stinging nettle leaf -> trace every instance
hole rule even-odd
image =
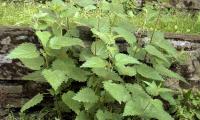
[[[120,27],[115,27],[111,29],[114,29],[112,30],[116,32],[127,41],[130,45],[134,45],[136,42],[136,38],[134,34],[128,31],[127,30]]]
[[[134,64],[140,64],[140,62],[135,58],[131,56],[124,54],[120,53],[115,55],[115,59],[116,63],[121,65]]]
[[[103,81],[104,88],[111,96],[121,104],[121,102],[125,102],[129,100],[130,99],[130,95],[126,88],[121,84],[112,83],[111,81],[105,81],[104,83]]]
[[[33,70],[40,70],[42,65],[44,64],[44,60],[43,57],[40,56],[36,58],[26,59],[20,58],[22,59],[20,59],[25,66]]]
[[[92,103],[96,103],[98,101],[99,97],[95,94],[94,90],[93,90],[90,88],[84,88],[80,90],[72,99],[73,99],[80,102]]]
[[[106,67],[108,63],[104,60],[98,57],[92,57],[88,59],[87,59],[85,63],[83,63],[81,67],[95,68],[102,68]]]
[[[167,58],[164,56],[162,52],[161,52],[153,46],[151,45],[147,45],[145,48],[146,52],[161,59],[167,62],[168,62]]]
[[[163,79],[156,70],[144,64],[139,64],[141,65],[137,65],[136,68],[137,73],[138,73],[142,76],[146,78],[152,79],[155,80],[159,80],[163,81]]]
[[[40,54],[35,45],[31,43],[24,43],[22,44],[21,44],[13,50],[8,54],[7,58],[14,59],[18,59],[16,58],[20,59],[22,58],[24,59],[28,59],[35,58],[39,57]]]
[[[66,77],[65,78],[65,74],[61,71],[59,70],[55,70],[53,71],[49,69],[48,71],[48,69],[44,69],[42,72],[42,74],[47,81],[52,87],[56,92],[57,90],[61,85],[64,81]]]
[[[36,71],[31,73],[30,73],[27,75],[23,76],[23,78],[21,79],[26,80],[31,80],[37,82],[46,82],[45,78],[43,77],[41,71]]]
[[[66,37],[54,37],[50,39],[50,43],[49,46],[53,49],[60,49],[64,47],[79,46],[85,47],[85,46],[82,40],[78,38]]]
[[[42,102],[40,101],[42,101],[44,96],[42,95],[44,94],[39,94],[41,93],[38,94],[35,96],[30,100],[24,104],[20,111],[20,112],[24,112],[30,108],[33,107],[38,104]]]
[[[98,56],[104,59],[108,58],[109,54],[108,53],[108,49],[107,51],[106,44],[102,41],[98,40],[98,41],[93,42],[91,48],[91,50],[93,54]]]
[[[47,31],[42,31],[44,32],[40,31],[36,31],[36,34],[37,36],[40,40],[43,46],[43,47],[47,47],[47,43],[48,43],[50,36],[51,38],[51,33]]]
[[[105,79],[113,80],[118,81],[122,81],[121,77],[114,71],[104,68],[93,68],[92,71],[99,76],[104,78]]]
[[[68,91],[68,92],[63,94],[62,97],[62,101],[71,109],[75,112],[77,113],[75,114],[79,114],[80,112],[81,104],[77,101],[72,99],[75,95],[76,94],[72,91]]]
[[[173,78],[177,78],[175,79],[181,80],[185,82],[186,82],[184,78],[178,74],[168,69],[161,65],[154,65],[155,70],[157,71],[162,75],[167,76]]]

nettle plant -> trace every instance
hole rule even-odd
[[[7,57],[11,59],[19,59],[28,68],[35,71],[24,77],[25,80],[33,80],[39,82],[48,82],[52,88],[48,91],[54,98],[55,102],[54,109],[48,111],[57,111],[55,117],[61,119],[63,118],[63,113],[74,111],[74,119],[79,120],[100,120],[145,119],[150,119],[169,120],[173,119],[165,109],[162,100],[167,101],[174,105],[173,101],[173,91],[163,86],[163,82],[168,78],[173,78],[185,81],[180,75],[169,70],[170,65],[177,59],[177,53],[175,49],[164,37],[163,33],[155,31],[149,35],[149,39],[143,40],[138,40],[134,34],[134,25],[130,20],[128,16],[124,11],[123,4],[124,0],[112,0],[112,2],[108,2],[104,0],[96,2],[92,0],[79,0],[64,2],[56,0],[49,4],[49,6],[40,10],[38,14],[34,16],[36,33],[42,46],[38,47],[32,43],[24,43],[15,48]],[[39,93],[29,101],[20,109],[23,114],[30,108],[40,103],[44,98],[45,93]],[[79,31],[80,25],[91,29],[93,41],[84,41],[80,39]]]

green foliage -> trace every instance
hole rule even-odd
[[[187,90],[183,90],[181,94],[179,94],[177,100],[176,98],[177,105],[175,106],[173,106],[173,109],[177,110],[175,112],[175,118],[182,120],[188,119],[191,120],[199,120],[200,118],[200,93],[199,91]]]
[[[178,58],[175,50],[169,43],[165,41],[163,34],[155,31],[153,35],[147,36],[151,39],[142,46],[134,34],[134,28],[130,20],[129,15],[124,12],[123,1],[115,0],[111,2],[104,1],[99,1],[95,4],[89,0],[84,0],[85,2],[77,0],[65,2],[54,0],[47,8],[43,8],[34,17],[36,22],[34,26],[42,47],[38,50],[33,44],[28,43],[22,44],[11,52],[8,57],[12,59],[19,59],[28,67],[36,71],[23,78],[28,80],[45,81],[53,88],[49,90],[55,101],[54,106],[50,108],[49,113],[51,112],[55,118],[62,119],[63,115],[71,111],[62,109],[69,109],[75,112],[70,114],[77,120],[108,120],[106,119],[122,120],[135,118],[142,119],[150,119],[169,120],[173,119],[165,109],[163,104],[163,100],[173,103],[173,94],[172,90],[165,88],[163,83],[167,77],[176,78],[182,80],[181,76],[173,72],[168,69],[172,62]],[[90,28],[94,41],[84,41],[80,39],[78,28],[83,25]],[[119,39],[127,44],[129,51],[122,50],[118,43]],[[29,59],[30,61],[40,61],[36,64],[31,65],[23,59]],[[35,59],[42,56],[45,62]],[[32,107],[37,103],[30,102],[29,106]],[[29,108],[25,103],[25,110]],[[168,76],[167,72],[171,73]]]
[[[39,94],[41,93],[38,94],[35,96],[30,100],[26,103],[24,105],[21,109],[21,110],[19,111],[24,112],[30,108],[40,103],[41,103],[41,102],[43,99],[43,94]]]

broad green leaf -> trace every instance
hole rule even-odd
[[[80,112],[81,104],[75,100],[71,99],[75,96],[75,93],[72,91],[68,91],[68,92],[63,94],[62,97],[62,101],[71,109],[75,112],[77,113],[75,114],[79,114]]]
[[[114,45],[107,46],[107,48],[109,52],[112,57],[116,57],[114,56],[119,53],[119,48],[116,44],[112,44]]]
[[[103,33],[98,31],[97,29],[93,28],[91,30],[93,33],[94,34],[98,36],[102,41],[104,41],[105,44],[111,45],[115,44],[115,41],[112,35],[108,33]]]
[[[164,38],[164,34],[160,32],[155,32],[152,39],[152,43],[157,46],[161,48],[167,52],[169,54],[175,56],[176,54],[176,50],[169,41]]]
[[[54,90],[57,91],[57,90],[61,85],[64,81],[66,77],[65,76],[64,72],[63,72],[59,70],[55,70],[53,71],[49,69],[48,71],[48,69],[44,69],[42,72],[42,74],[50,85],[51,85]]]
[[[26,80],[32,80],[38,82],[46,82],[44,77],[42,75],[41,71],[36,71],[31,73],[30,73],[27,75],[23,76],[23,78],[21,79]]]
[[[48,42],[51,36],[51,33],[47,31],[42,31],[44,32],[40,31],[36,31],[36,34],[37,36],[40,40],[43,47],[47,47]]]
[[[95,56],[93,54],[89,49],[86,48],[86,49],[81,50],[81,52],[79,58],[80,61],[85,61],[90,58]]]
[[[98,57],[91,57],[93,58],[88,58],[90,59],[86,60],[85,64],[84,62],[81,67],[95,68],[102,68],[106,67],[108,63],[104,60]]]
[[[134,64],[140,64],[140,62],[135,58],[131,56],[124,54],[120,53],[115,55],[115,59],[116,63],[121,65]]]
[[[75,3],[82,7],[86,7],[86,6],[95,4],[95,1],[91,0],[75,0]]]
[[[54,61],[52,67],[53,65],[53,69],[56,70],[60,70],[65,73],[68,77],[80,82],[82,82],[86,81],[88,77],[86,76],[90,73],[80,68],[75,66],[75,65],[71,59],[66,59],[62,60],[58,59]],[[77,74],[78,73],[80,74]]]
[[[53,49],[60,49],[64,47],[79,46],[85,47],[83,41],[82,40],[78,38],[66,37],[54,37],[50,39],[50,43],[49,46]]]
[[[172,105],[176,105],[176,102],[174,98],[172,93],[170,92],[161,92],[160,95],[161,98],[169,102],[171,106]]]
[[[103,78],[109,80],[107,79],[117,81],[122,81],[121,77],[114,71],[104,68],[93,68],[92,71],[99,76]]]
[[[139,64],[141,65],[137,65],[136,68],[137,73],[138,73],[142,76],[146,78],[152,79],[155,80],[159,80],[163,81],[163,79],[156,70],[151,67],[148,66],[144,64]]]
[[[135,67],[131,67],[127,66],[127,67],[123,65],[117,64],[116,65],[117,69],[120,75],[122,75],[135,76],[136,74],[136,68]]]
[[[24,104],[20,111],[20,112],[24,112],[30,108],[33,107],[38,104],[41,103],[42,99],[43,101],[43,94],[39,94],[41,93],[38,94],[35,96],[30,100]]]
[[[97,120],[112,120],[113,118],[113,114],[107,111],[102,111],[104,110],[99,109],[96,114]]]
[[[104,89],[116,100],[121,104],[121,102],[125,102],[129,100],[130,99],[130,95],[126,88],[121,84],[112,83],[111,81],[106,81],[102,84],[104,85]]]
[[[145,48],[146,52],[161,59],[167,62],[168,62],[167,58],[164,56],[162,52],[161,52],[153,46],[151,45],[147,45]]]
[[[134,45],[136,42],[136,38],[133,32],[132,34],[131,32],[127,30],[122,28],[123,27],[115,27],[111,29],[114,29],[112,30],[116,32],[127,41],[130,45]]]
[[[93,54],[98,56],[104,59],[108,58],[108,54],[109,56],[108,51],[106,47],[106,44],[102,41],[98,40],[98,41],[93,42],[91,48],[91,50]]]
[[[17,59],[15,58],[22,59],[20,58],[27,59],[35,58],[39,57],[40,54],[37,50],[36,46],[34,44],[30,43],[25,43],[21,44],[13,50],[11,51],[7,57],[11,59]]]
[[[161,120],[174,120],[174,118],[173,118],[168,114],[170,113],[168,113],[164,110],[163,105],[161,101],[157,99],[152,100],[151,102],[145,110],[144,112],[144,116],[150,118],[155,118]]]
[[[40,56],[36,58],[26,59],[20,58],[22,59],[20,59],[25,66],[33,70],[40,70],[42,65],[44,64],[44,60],[43,57]]]
[[[95,94],[94,90],[93,90],[90,88],[84,88],[80,90],[73,98],[73,99],[78,101],[81,102],[92,103],[96,103],[98,101],[99,97]]]
[[[81,111],[80,114],[77,115],[75,119],[76,120],[91,120],[88,115],[85,111]]]
[[[157,71],[162,75],[167,76],[173,78],[177,78],[175,79],[181,80],[185,82],[186,82],[184,78],[178,74],[168,69],[161,65],[155,65],[154,67],[156,71]]]

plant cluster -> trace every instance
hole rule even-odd
[[[29,109],[45,100],[46,94],[53,96],[54,102],[54,106],[45,106],[41,112],[43,113],[42,117],[36,119],[44,119],[44,116],[50,115],[52,119],[64,119],[69,113],[72,118],[67,119],[84,120],[132,120],[147,119],[170,120],[174,119],[169,113],[164,105],[164,101],[174,106],[176,104],[173,100],[173,90],[164,87],[163,82],[168,78],[174,78],[179,80],[186,81],[180,75],[174,72],[169,69],[172,63],[177,60],[178,54],[176,50],[164,37],[163,33],[155,31],[149,33],[148,39],[142,41],[137,39],[134,34],[135,30],[135,26],[130,17],[125,11],[124,6],[124,0],[113,0],[109,2],[105,0],[95,2],[92,0],[72,0],[65,2],[54,0],[48,7],[40,10],[38,14],[34,16],[36,35],[38,36],[41,46],[39,47],[32,43],[24,43],[15,48],[7,57],[11,59],[18,59],[28,68],[35,71],[23,77],[26,80],[33,80],[39,82],[47,82],[52,88],[48,89],[49,93],[39,93],[24,105],[21,109],[21,113],[27,113]],[[89,28],[92,33],[93,41],[84,41],[80,38],[79,29],[82,26]],[[121,48],[119,44],[127,47]]]

